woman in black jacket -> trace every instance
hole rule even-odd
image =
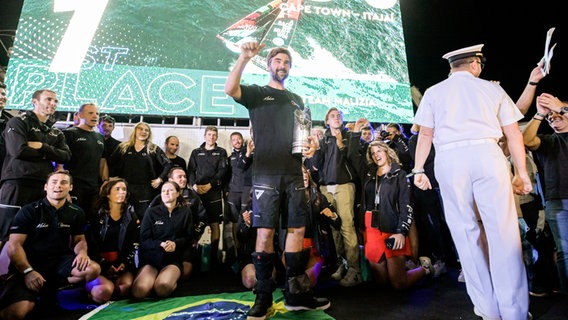
[[[111,178],[102,184],[96,206],[98,214],[98,219],[89,225],[87,234],[89,257],[101,265],[101,280],[116,299],[129,297],[133,280],[136,273],[135,255],[138,247],[139,235],[138,220],[133,208],[128,202],[127,182],[121,178]]]
[[[159,298],[170,296],[177,287],[177,282],[182,274],[184,253],[187,246],[191,244],[193,228],[192,215],[191,211],[182,195],[181,189],[178,184],[172,181],[168,181],[163,184],[161,191],[161,204],[148,208],[142,221],[140,233],[140,247],[139,251],[140,261],[140,270],[134,282],[132,292],[133,297],[140,299],[148,297],[154,291]]]
[[[412,253],[408,239],[408,234],[413,218],[412,214],[411,191],[410,184],[406,176],[406,172],[402,169],[396,152],[383,142],[379,141],[374,141],[369,144],[368,149],[364,157],[358,152],[349,153],[361,176],[362,186],[361,209],[364,213],[365,223],[365,254],[368,260],[376,282],[380,284],[391,284],[393,288],[399,290],[406,289],[431,272],[431,260],[427,257],[420,257],[421,267],[406,271],[406,257]],[[350,143],[358,143],[358,141],[350,141]],[[357,139],[356,135],[351,140]]]
[[[130,202],[134,206],[137,216],[142,219],[151,200],[157,195],[157,191],[163,182],[167,180],[167,175],[172,165],[165,153],[161,148],[152,142],[152,134],[150,124],[143,122],[139,122],[134,128],[127,141],[122,142],[116,149],[107,161],[108,163],[110,176],[117,176],[125,179],[129,184],[129,191],[131,195]]]

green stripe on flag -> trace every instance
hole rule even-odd
[[[81,318],[81,320],[96,320],[100,319],[109,320],[120,320],[133,319],[140,320],[185,319],[223,318],[231,315],[231,319],[246,319],[246,312],[254,302],[255,296],[251,291],[245,292],[213,294],[208,295],[180,297],[158,300],[154,299],[141,301],[133,300],[123,300],[114,302],[101,306]],[[319,310],[292,312],[285,309],[283,296],[281,291],[277,290],[274,294],[272,307],[269,311],[268,317],[278,320],[297,319],[315,320],[334,319],[323,311]]]

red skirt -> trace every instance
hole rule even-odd
[[[314,240],[311,238],[304,238],[303,248],[305,249],[309,249],[310,250],[310,254],[307,266],[308,269],[312,268],[315,264],[319,263],[320,265],[323,264],[324,259],[318,251],[316,250]]]
[[[365,241],[365,255],[370,262],[378,263],[383,255],[386,255],[387,259],[397,256],[411,256],[411,249],[408,237],[405,237],[405,243],[402,249],[394,250],[388,249],[385,244],[385,239],[389,238],[393,233],[385,233],[376,228],[371,227],[371,220],[372,214],[370,210],[365,213],[365,228],[366,232]]]

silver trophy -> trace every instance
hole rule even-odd
[[[311,132],[312,123],[311,118],[311,111],[306,105],[302,110],[298,108],[294,111],[294,127],[292,149],[292,154],[301,154],[305,149],[304,145],[308,142],[308,137],[310,136]]]

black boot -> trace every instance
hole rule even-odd
[[[272,278],[272,273],[274,266],[274,255],[272,252],[271,254],[263,252],[256,252],[252,253],[252,260],[255,267],[256,277],[256,282],[253,290],[256,295],[255,303],[247,313],[247,320],[261,320],[265,319],[269,308],[272,306],[272,293],[275,287]]]
[[[309,278],[305,272],[307,263],[309,256],[309,252],[297,252],[293,253],[289,252],[285,252],[286,270],[286,278],[284,294],[285,300],[285,306],[287,310],[295,311],[296,310],[312,310],[316,309],[321,310],[325,310],[330,307],[330,301],[325,298],[315,298],[310,288],[310,282]]]

